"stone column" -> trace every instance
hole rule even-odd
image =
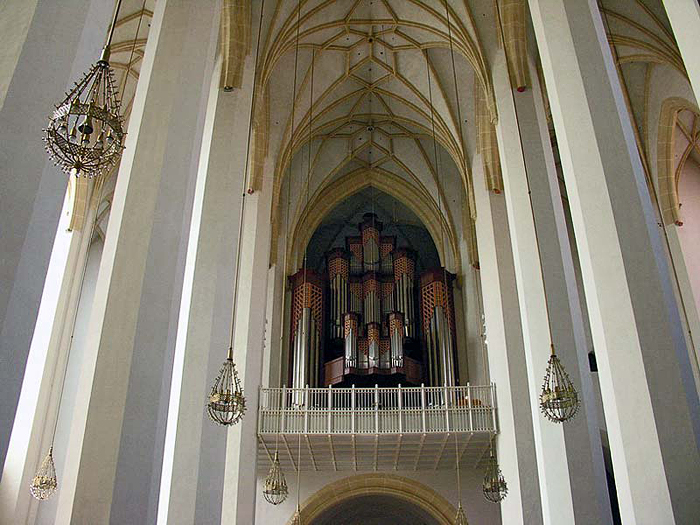
[[[599,369],[599,376],[621,516],[624,524],[693,523],[699,511],[695,489],[700,483],[698,399],[666,259],[613,59],[608,46],[600,14],[594,0],[529,0],[535,30],[555,126],[580,261],[594,346]]]
[[[209,390],[225,358],[229,342],[229,324],[232,304],[240,207],[243,189],[245,149],[252,88],[252,60],[249,56],[243,79],[243,88],[227,93],[218,89],[218,72],[213,75],[212,93],[201,153],[177,334],[158,511],[158,524],[191,524],[199,521],[195,519],[201,466],[206,465],[218,454],[220,470],[204,472],[203,476],[223,480],[222,461],[225,455],[224,444],[226,429],[215,424],[206,416],[205,407]],[[214,446],[204,447],[205,440]],[[220,511],[220,502],[214,506]]]
[[[540,93],[528,89],[514,97],[504,59],[500,56],[492,69],[499,116],[497,134],[503,172],[504,190],[519,299],[542,502],[544,523],[612,523],[598,427],[594,411],[591,379],[587,369],[587,356],[569,246],[566,237],[566,226],[556,179],[556,172]],[[549,422],[540,411],[539,396],[550,353],[550,342],[554,343],[581,396],[581,408],[577,418],[563,425]]]
[[[110,518],[132,361],[140,312],[163,305],[148,303],[144,284],[156,210],[167,203],[173,189],[167,183],[170,156],[174,155],[188,168],[198,153],[202,127],[198,120],[206,105],[209,89],[215,54],[219,4],[216,0],[208,0],[194,4],[172,0],[160,0],[156,6],[133,106],[125,150],[118,175],[88,330],[84,359],[68,441],[68,449],[57,498],[56,523],[108,523]],[[174,178],[172,184],[184,183],[192,177]],[[147,419],[141,422],[147,426],[157,424]]]
[[[675,38],[681,53],[691,85],[695,94],[696,102],[700,105],[700,3],[696,0],[664,0],[663,3],[674,33]]]
[[[66,3],[13,0],[0,6],[0,31],[6,44],[0,59],[0,191],[0,334],[0,465],[4,464],[38,314],[66,191],[66,176],[58,170],[43,152],[42,128],[46,127],[48,117],[65,93],[99,56],[114,6],[101,0],[82,0]],[[63,279],[64,271],[53,268],[52,279]],[[59,236],[59,242],[64,242],[69,235]]]
[[[262,372],[267,283],[270,253],[272,179],[268,177],[264,180],[263,188],[247,197],[242,234],[240,270],[234,351],[234,360],[240,372],[247,403],[248,412],[241,422],[228,430],[226,453],[226,464],[223,499],[222,523],[255,523],[255,507],[257,486],[257,411]]]
[[[499,463],[509,488],[509,494],[500,504],[503,523],[537,525],[543,523],[542,508],[538,478],[528,381],[526,368],[517,292],[504,197],[488,191],[482,173],[481,159],[475,159],[473,174],[475,182],[474,191],[477,210],[476,229],[480,267],[479,274],[485,322],[490,380],[496,384],[500,432],[497,438]]]
[[[59,399],[62,389],[63,375],[66,370],[69,348],[73,346],[71,337],[76,310],[80,301],[82,270],[89,252],[91,227],[69,232],[71,201],[67,196],[58,226],[37,318],[37,327],[32,338],[26,365],[26,375],[23,381],[7,455],[0,484],[0,506],[8,520],[18,523],[26,521],[33,503],[26,485],[50,448],[54,425],[59,415]],[[56,435],[54,456],[59,464],[63,454],[61,437]],[[90,225],[94,221],[95,207],[91,205],[85,222]]]

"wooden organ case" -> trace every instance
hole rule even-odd
[[[452,288],[454,276],[441,268],[428,270],[416,276],[417,254],[411,249],[397,247],[395,237],[381,235],[383,225],[374,214],[367,213],[359,226],[359,236],[345,237],[345,248],[335,248],[326,253],[326,273],[322,276],[311,270],[301,270],[289,278],[292,298],[290,341],[290,383],[295,387],[339,385],[375,386],[418,385],[422,383],[437,386],[457,384],[455,315]]]

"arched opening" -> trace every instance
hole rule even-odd
[[[369,473],[341,479],[327,485],[303,502],[301,509],[302,520],[313,525],[323,525],[334,523],[366,525],[371,524],[451,525],[457,510],[443,496],[428,486],[408,478],[394,475],[378,473]],[[378,521],[374,518],[378,515],[383,517]],[[333,521],[347,517],[344,521]]]
[[[440,525],[439,521],[430,513],[404,498],[375,494],[367,494],[342,501],[327,509],[311,522],[310,525],[384,525],[390,523],[394,525]]]

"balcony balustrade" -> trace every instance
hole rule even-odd
[[[280,448],[282,462],[293,469],[300,465],[303,470],[362,470],[447,468],[455,463],[454,443],[445,452],[450,436],[458,441],[459,454],[476,464],[482,459],[493,434],[498,432],[495,389],[494,384],[486,386],[367,388],[261,388],[258,428],[262,469],[267,463],[264,458]]]

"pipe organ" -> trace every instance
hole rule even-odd
[[[311,270],[300,271],[289,278],[292,295],[290,338],[290,383],[295,387],[330,385],[372,385],[380,383],[384,386],[403,384],[455,385],[456,381],[456,343],[452,289],[454,276],[441,268],[426,271],[417,276],[418,253],[408,248],[397,247],[395,237],[382,235],[383,225],[374,214],[367,213],[358,227],[360,235],[345,237],[345,247],[334,248],[326,253],[326,273],[322,276]]]
[[[452,290],[453,275],[443,269],[425,271],[421,277],[420,289],[422,310],[422,330],[426,347],[427,363],[427,368],[430,384],[453,387],[456,383],[455,362],[455,339],[454,304]]]

